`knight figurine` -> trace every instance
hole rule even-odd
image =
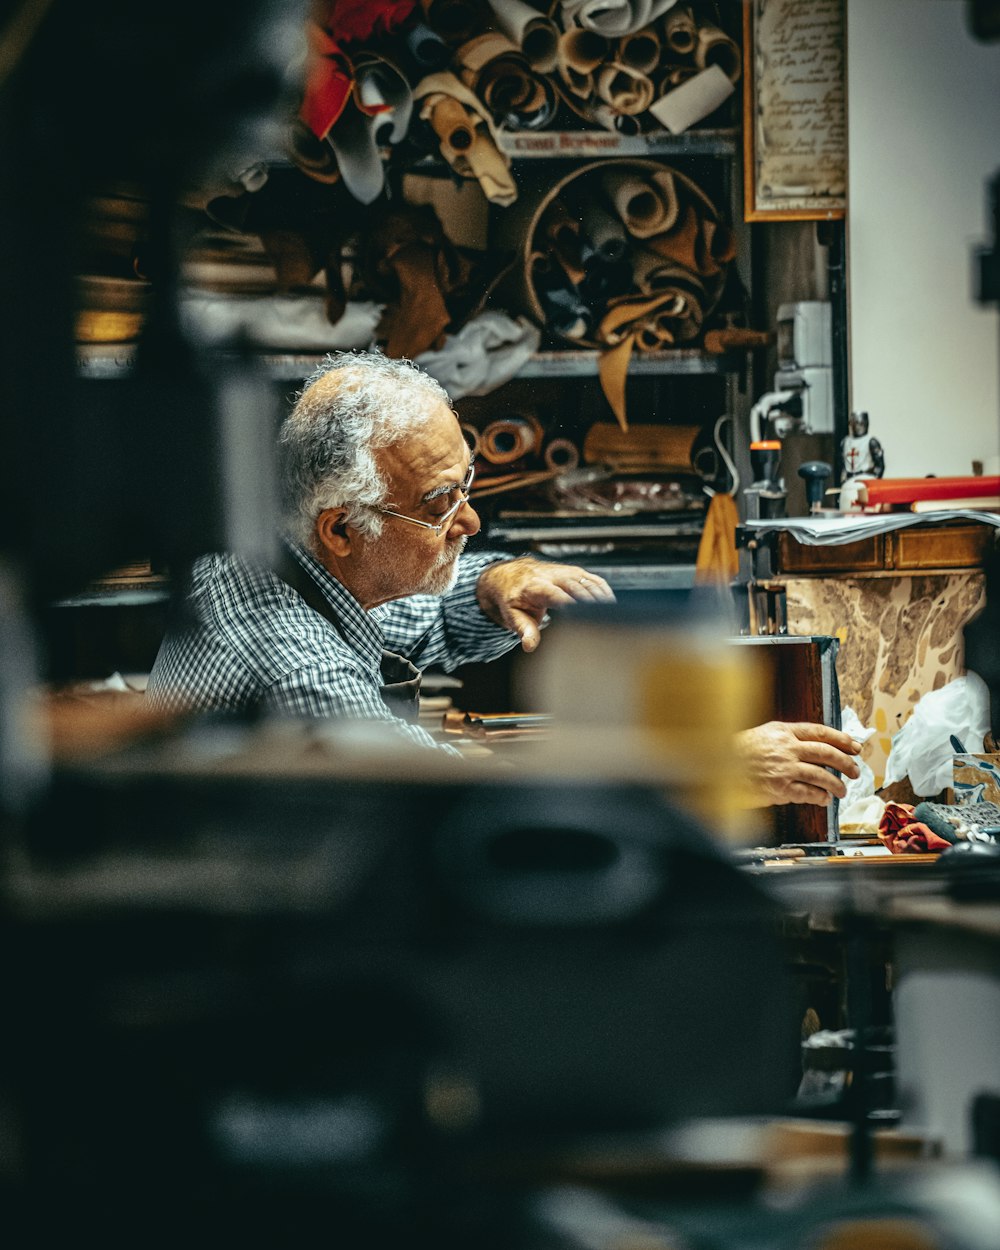
[[[841,480],[840,507],[844,512],[857,502],[857,484],[861,478],[881,478],[885,471],[884,453],[880,442],[869,433],[869,420],[867,412],[851,412],[849,419],[849,432],[841,443],[843,468]]]

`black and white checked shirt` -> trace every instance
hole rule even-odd
[[[518,635],[489,621],[477,604],[474,588],[484,567],[506,557],[495,554],[462,555],[456,585],[444,596],[414,595],[368,611],[304,549],[289,543],[290,554],[314,580],[333,609],[342,633],[315,611],[274,572],[223,553],[201,557],[193,567],[186,626],[167,633],[150,674],[146,695],[155,707],[168,711],[242,710],[252,707],[284,715],[359,718],[389,723],[409,740],[424,746],[439,746],[425,730],[392,715],[380,697],[382,652],[385,647],[406,656],[420,642],[417,668],[436,666],[449,670],[463,663],[495,659],[519,643]]]

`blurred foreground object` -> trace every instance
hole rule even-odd
[[[166,741],[62,769],[28,825],[3,883],[5,928],[20,952],[9,981],[4,1073],[15,1161],[1,1179],[9,1210],[34,1209],[39,1236],[100,1227],[112,1243],[152,1208],[177,1233],[192,1219],[263,1245],[292,1219],[387,1246],[418,1225],[446,1246],[508,1226],[518,1206],[495,1180],[505,1163],[599,1139],[623,1143],[691,1114],[753,1114],[779,1109],[794,1087],[797,1033],[772,906],[683,814],[649,787],[508,776],[389,749],[368,726],[321,734],[298,724],[268,729],[204,722]],[[65,1203],[42,1202],[57,1187]]]
[[[706,587],[690,596],[685,592],[633,592],[616,605],[591,608],[581,605],[559,622],[539,659],[537,705],[555,714],[560,727],[549,748],[557,760],[575,753],[589,760],[596,776],[630,761],[634,774],[668,786],[714,833],[743,842],[760,828],[746,808],[752,806],[733,746],[733,734],[763,721],[766,702],[761,663],[749,648],[732,646],[727,634],[733,632],[722,593]]]

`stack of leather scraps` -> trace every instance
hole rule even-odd
[[[520,202],[497,223],[501,240],[522,249],[518,268],[507,285],[510,300],[536,317],[554,339],[602,349],[599,367],[603,390],[621,427],[626,429],[625,378],[632,351],[653,352],[700,344],[707,319],[720,301],[735,252],[734,237],[705,193],[686,176],[659,161],[612,161],[590,163],[548,186],[541,178],[527,182]]]
[[[308,26],[308,54],[302,102],[289,137],[290,155],[302,170],[322,183],[341,180],[359,201],[370,204],[382,194],[392,150],[440,155],[458,177],[477,181],[488,201],[503,206],[515,202],[518,191],[499,132],[591,126],[627,133],[666,128],[676,134],[719,112],[741,74],[741,52],[735,40],[718,25],[718,7],[706,0],[425,0],[315,0]]]
[[[368,347],[383,309],[376,301],[349,295],[350,254],[362,209],[342,186],[319,184],[293,167],[274,167],[253,191],[233,185],[229,193],[191,201],[200,207],[200,228],[189,241],[182,254],[182,317],[188,330],[209,346],[239,339],[260,349],[303,352]]]
[[[501,277],[514,261],[512,255],[500,253],[475,253],[451,244],[431,206],[383,205],[368,216],[367,229],[359,239],[355,265],[358,288],[386,306],[375,337],[389,356],[416,357],[426,351],[443,349],[448,331],[454,332],[478,315]]]
[[[433,371],[477,389],[505,382],[538,346],[537,329],[527,321],[477,322],[499,279],[514,262],[512,254],[456,246],[446,234],[433,206],[383,200],[365,209],[341,184],[322,184],[310,179],[295,167],[277,167],[257,191],[212,197],[204,207],[209,224],[187,250],[184,262],[187,312],[213,340],[238,327],[254,345],[283,350],[327,350],[337,347],[379,347],[391,356],[415,358],[438,352]],[[471,377],[469,356],[475,347],[481,358],[478,376]]]

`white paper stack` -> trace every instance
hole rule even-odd
[[[830,546],[848,544],[876,535],[916,524],[940,523],[955,520],[971,521],[994,525],[1000,529],[1000,513],[968,510],[947,510],[930,515],[906,512],[873,514],[795,517],[770,520],[748,520],[744,527],[757,533],[784,532],[791,533],[803,545]]]

